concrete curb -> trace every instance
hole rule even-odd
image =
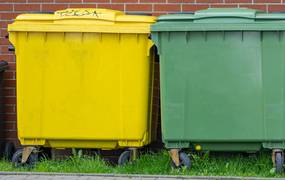
[[[101,177],[113,177],[113,178],[117,177],[124,178],[124,177],[130,179],[134,178],[155,179],[166,179],[164,180],[173,179],[198,179],[198,180],[203,179],[207,179],[214,180],[212,179],[218,180],[216,179],[223,180],[264,180],[262,179],[271,180],[285,180],[285,178],[276,178],[256,177],[251,177],[231,176],[183,176],[177,175],[179,176],[167,175],[156,175],[126,174],[106,174],[86,173],[59,173],[39,172],[1,172],[0,170],[0,176],[11,175],[27,175],[34,176],[32,175],[41,176],[91,176],[96,177],[94,176]]]

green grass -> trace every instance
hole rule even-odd
[[[110,173],[133,174],[140,174],[183,175],[202,175],[235,176],[250,176],[273,177],[285,177],[285,174],[277,175],[273,173],[270,153],[261,153],[254,155],[247,155],[237,154],[225,155],[199,154],[190,154],[192,162],[192,167],[190,170],[184,169],[172,169],[169,164],[170,160],[168,154],[165,150],[159,153],[150,153],[142,155],[135,161],[129,164],[122,166],[115,166],[104,161],[98,156],[91,157],[87,156],[80,157],[74,156],[64,160],[44,160],[37,163],[33,169],[21,168],[16,169],[12,167],[11,163],[4,161],[0,161],[0,171],[23,171],[46,172],[88,173]]]

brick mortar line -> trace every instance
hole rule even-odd
[[[16,78],[5,78],[2,80],[10,80],[8,81],[12,80],[16,80]],[[13,97],[16,97],[14,94]],[[5,97],[7,97],[6,95]],[[9,95],[9,97],[10,97],[10,96]]]
[[[4,108],[7,107],[13,107],[11,108],[17,107],[10,104],[10,106],[4,106]]]
[[[0,5],[15,5],[13,4],[17,5],[22,4],[28,5],[26,4],[188,4],[186,3],[177,3],[173,2],[169,3],[157,2],[144,2],[138,1],[140,2],[113,2],[115,3],[109,2],[17,2],[19,3],[15,2],[6,3],[8,2],[6,2],[0,3]]]
[[[12,80],[16,80],[16,78],[5,78],[2,80],[10,80],[8,81]]]
[[[0,112],[0,116],[3,115],[12,115],[16,114],[16,111],[12,112],[7,113],[9,112],[1,113]],[[9,131],[9,129],[4,129],[6,130],[2,130],[5,131]],[[12,121],[7,121],[10,122]]]
[[[54,5],[63,4],[84,4],[82,5],[87,4],[126,4],[124,3],[119,3],[121,2],[116,3],[104,2],[83,2],[85,3],[77,2],[70,2],[66,3],[62,2],[42,2],[44,3],[38,2],[32,2],[28,3],[21,2],[17,3],[5,3],[1,4],[0,2],[0,5],[18,5],[22,4],[26,5],[33,4],[45,4],[49,5],[54,4]],[[139,4],[140,3],[128,2],[127,3]],[[154,3],[144,2],[146,3],[152,4]],[[164,3],[157,3],[160,4],[166,4]],[[143,2],[142,2],[143,4],[145,3]],[[178,4],[177,2],[176,4]]]
[[[18,97],[16,95],[16,89],[15,88],[13,89],[6,89],[3,91],[3,94],[6,94],[4,92],[7,91],[13,92],[13,95],[5,95],[5,97],[16,97],[14,98]],[[7,104],[5,105],[4,103],[4,106],[14,106],[17,104]],[[1,112],[1,111],[0,110],[0,112]]]
[[[22,5],[20,4],[27,5],[34,5],[32,4],[39,5],[74,5],[74,4],[78,5],[82,4],[83,5],[87,5],[104,4],[113,4],[117,5],[128,4],[135,4],[140,5],[138,4],[161,5],[191,5],[200,4],[195,0],[194,2],[190,3],[151,3],[147,2],[135,3],[106,3],[102,2],[98,3],[62,3],[27,3],[11,3],[9,4],[13,5],[13,10],[9,11],[5,10],[4,11],[0,11],[1,14],[1,12],[6,13],[16,12],[20,12],[22,11],[18,11],[14,10],[14,5]],[[251,2],[246,3],[249,4],[254,4],[267,5],[267,4],[271,5],[285,4],[285,2],[282,1],[278,2],[274,2],[258,3],[253,1]],[[215,4],[238,4],[238,2],[236,3],[231,3],[225,2],[225,0],[222,1],[224,2],[218,3]],[[214,2],[206,2],[203,4],[214,4]]]
[[[15,55],[14,53],[10,53],[12,54],[8,53],[10,54],[6,53],[0,53],[2,55]],[[6,45],[1,45],[0,47],[3,48],[1,47],[6,47],[10,45],[8,44]],[[0,39],[1,39],[1,38],[0,37]]]
[[[195,4],[195,0],[193,3],[158,3],[160,2],[154,3],[144,2],[136,3],[132,2],[122,3],[110,3],[104,2],[106,3],[102,2],[94,3],[87,2],[89,3],[79,3],[81,2],[73,3],[37,3],[39,2],[31,3],[3,3],[5,4],[9,4],[14,6],[15,5],[31,5],[35,4],[36,6],[36,4],[43,5],[52,5],[50,4],[55,5],[64,5],[81,4],[83,5],[88,4],[153,4],[164,5],[162,4],[167,5],[165,4],[176,5]],[[283,4],[284,2],[282,0],[279,2],[275,2],[277,3],[272,2],[264,3],[258,3],[261,4],[271,4],[271,3],[275,4],[279,3]],[[226,0],[223,0],[222,4],[223,3],[228,4],[224,1]],[[258,4],[253,2],[255,1],[252,1],[253,4]],[[11,12],[12,10],[10,11],[4,11],[7,12]],[[208,2],[209,4],[212,2]],[[2,12],[1,10],[0,12]],[[13,10],[14,12],[14,9]]]

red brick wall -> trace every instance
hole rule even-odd
[[[8,40],[4,38],[7,34],[7,24],[11,23],[13,19],[20,13],[41,11],[45,12],[68,8],[76,8],[80,7],[89,8],[108,8],[126,11],[129,12],[141,12],[152,13],[153,15],[166,14],[164,13],[186,12],[193,11],[210,7],[247,7],[265,10],[269,12],[274,11],[285,11],[285,0],[0,0],[0,60],[5,60],[9,62],[9,70],[6,71],[4,77],[4,86],[5,88],[4,93],[5,97],[4,99],[5,103],[4,114],[0,115],[1,119],[5,119],[3,126],[0,130],[4,130],[4,134],[0,133],[0,139],[16,140],[16,108],[15,104],[16,100],[15,87],[15,59],[14,54],[8,51]]]

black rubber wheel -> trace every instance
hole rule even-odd
[[[7,160],[11,160],[13,155],[14,154],[16,149],[14,143],[12,142],[7,142],[6,144],[5,142],[4,149],[3,155],[5,159],[6,158]]]
[[[276,152],[275,154],[275,158],[276,172],[277,173],[279,174],[283,172],[284,157],[282,152]]]
[[[31,153],[27,161],[25,162],[27,163],[22,164],[21,161],[22,159],[23,149],[18,149],[20,150],[17,150],[14,154],[12,158],[12,163],[14,167],[30,167],[32,168],[38,160],[38,154],[36,153]]]
[[[183,152],[179,152],[179,159],[180,163],[179,166],[175,166],[177,165],[171,160],[171,166],[174,168],[180,168],[185,167],[186,169],[190,169],[191,167],[191,161],[187,154]]]
[[[128,163],[129,161],[130,163],[131,157],[131,152],[129,151],[124,151],[124,152],[120,154],[118,161],[118,165],[124,165]]]

